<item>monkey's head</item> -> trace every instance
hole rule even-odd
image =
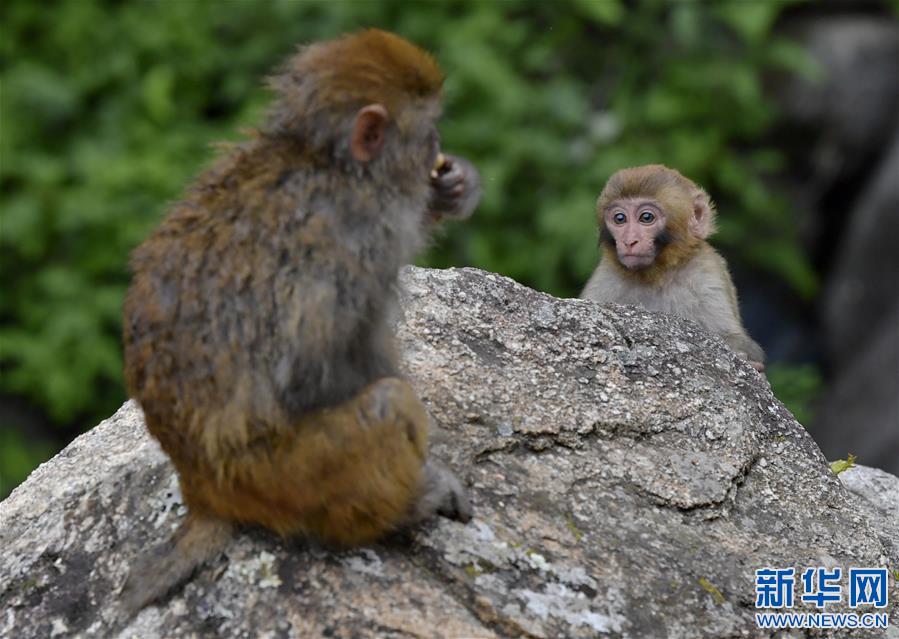
[[[270,85],[279,94],[262,129],[263,135],[298,139],[310,155],[320,157],[321,161],[346,167],[358,173],[361,168],[384,164],[393,174],[411,171],[425,183],[439,151],[439,141],[435,123],[439,116],[443,74],[432,56],[396,35],[373,28],[333,40],[309,45],[288,61],[281,73],[270,80]]]
[[[714,232],[715,209],[707,194],[698,186],[675,170],[658,164],[619,170],[607,182],[597,201],[597,211],[600,230],[600,243],[616,264],[633,273],[648,277],[665,271],[691,257],[708,236]]]

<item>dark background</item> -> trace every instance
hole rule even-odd
[[[598,259],[593,204],[606,179],[618,168],[661,161],[700,183],[718,203],[720,231],[713,241],[732,265],[748,330],[769,351],[771,385],[832,458],[857,453],[860,462],[899,471],[899,1],[870,2],[593,0],[543,2],[193,1],[124,2],[7,0],[0,8],[0,182],[0,498],[80,432],[112,413],[124,400],[119,324],[128,256],[213,153],[212,142],[240,139],[240,129],[257,123],[268,99],[261,80],[301,43],[372,25],[394,31],[434,52],[447,74],[443,139],[446,150],[470,157],[482,172],[485,189],[481,207],[469,222],[451,227],[419,262],[431,266],[469,265],[501,273],[558,296],[576,296]]]

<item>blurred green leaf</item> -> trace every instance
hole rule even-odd
[[[725,0],[713,4],[715,10],[722,20],[737,32],[741,37],[750,42],[759,42],[769,33],[775,19],[783,8],[783,2],[771,0],[766,1]]]
[[[831,469],[834,475],[838,475],[843,472],[855,466],[856,456],[850,453],[845,460],[842,459],[836,460],[830,464]]]
[[[820,82],[825,78],[823,70],[810,53],[794,42],[781,38],[774,38],[767,45],[766,58],[772,67],[795,75],[809,81]]]
[[[0,500],[4,499],[12,490],[17,485],[23,481],[36,466],[51,457],[55,453],[54,446],[48,441],[27,441],[24,436],[8,424],[3,424],[0,428]]]
[[[780,274],[803,298],[810,299],[816,295],[818,288],[818,280],[817,276],[802,253],[793,243],[777,238],[771,238],[764,242],[747,248],[746,253],[767,269]]]
[[[144,76],[142,89],[147,110],[155,121],[162,123],[168,120],[174,112],[173,93],[175,77],[172,68],[165,66],[155,66]]]
[[[615,25],[619,23],[624,16],[624,8],[620,0],[573,0],[573,4],[577,6],[586,16],[602,24]]]
[[[780,399],[793,414],[799,423],[807,427],[810,422],[814,413],[813,408],[814,403],[823,389],[823,380],[819,369],[812,365],[792,365],[775,363],[767,367],[766,375],[776,396]]]

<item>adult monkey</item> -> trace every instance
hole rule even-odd
[[[715,231],[715,209],[708,195],[698,186],[675,170],[658,164],[618,170],[607,182],[597,201],[597,211],[603,257],[580,296],[603,303],[634,304],[652,311],[663,312],[694,320],[711,332],[719,334],[729,346],[759,371],[764,371],[764,351],[748,335],[741,322],[735,289],[725,261],[705,240]]]
[[[443,75],[432,57],[398,36],[372,29],[303,48],[270,83],[278,95],[263,125],[248,142],[231,147],[194,185],[132,257],[133,280],[124,307],[125,378],[130,395],[141,404],[149,430],[174,462],[189,515],[171,543],[133,569],[123,589],[124,608],[131,613],[167,592],[230,539],[235,524],[261,525],[283,535],[308,535],[338,546],[366,543],[439,512],[466,522],[472,516],[468,495],[453,472],[427,457],[428,413],[407,382],[399,376],[388,322],[397,272],[423,245],[435,219],[468,217],[480,198],[478,174],[466,160],[442,155],[436,128]]]

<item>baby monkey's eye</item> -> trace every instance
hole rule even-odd
[[[639,220],[643,223],[647,224],[651,223],[655,220],[655,216],[652,212],[648,210],[644,210],[640,215]]]
[[[624,224],[626,221],[626,217],[624,213],[622,212],[618,212],[613,215],[613,221],[617,224]]]

